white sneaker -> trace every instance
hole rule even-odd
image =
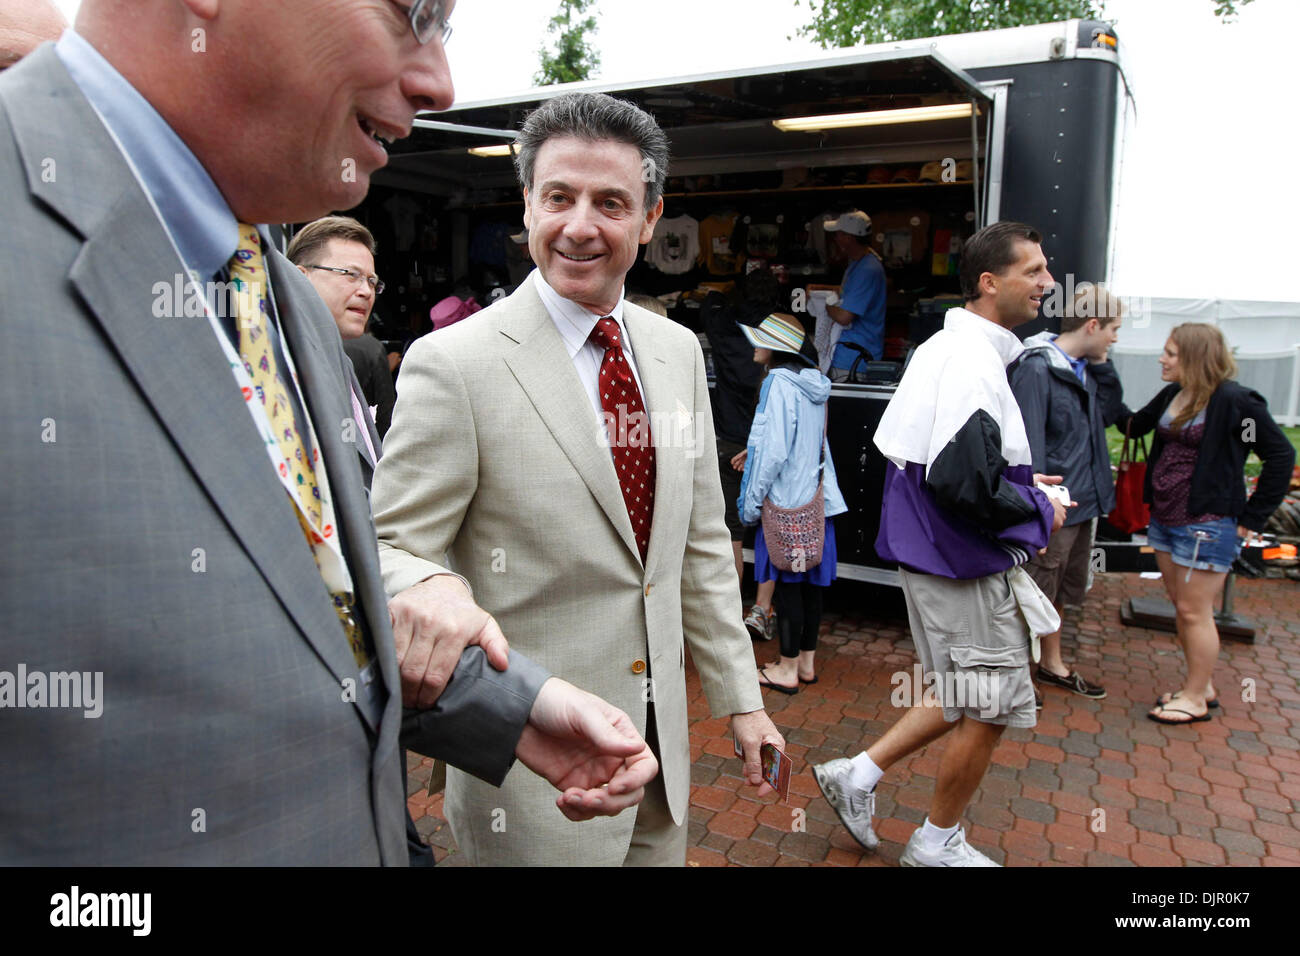
[[[931,850],[923,837],[923,826],[912,834],[900,859],[900,865],[910,867],[999,867],[1000,865],[969,845],[965,839],[964,828],[960,828],[937,850]]]
[[[879,840],[872,827],[875,799],[874,791],[866,791],[856,788],[850,783],[851,761],[846,758],[838,758],[813,767],[814,777],[824,796],[853,838],[867,850],[874,850],[878,846]]]
[[[761,606],[754,604],[744,620],[744,624],[750,634],[752,640],[759,640],[766,641],[772,639],[774,632],[775,613],[765,611]]]

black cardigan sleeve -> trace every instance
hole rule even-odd
[[[1113,422],[1121,432],[1127,431],[1134,439],[1155,430],[1161,416],[1181,386],[1172,384],[1162,390],[1138,412],[1119,417]],[[1127,409],[1121,404],[1121,408]]]
[[[1242,388],[1238,402],[1240,439],[1249,451],[1253,451],[1264,463],[1256,488],[1239,520],[1241,525],[1255,531],[1261,531],[1288,491],[1295,460],[1295,449],[1271,416],[1264,398],[1255,390]]]

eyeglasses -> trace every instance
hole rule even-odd
[[[384,291],[385,283],[375,275],[364,275],[357,270],[319,265],[308,265],[307,268],[332,272],[346,277],[355,284],[363,280],[368,284],[376,295],[380,294]]]
[[[425,45],[437,34],[443,46],[447,44],[452,34],[452,28],[444,14],[445,6],[444,0],[415,0],[406,10],[413,33],[420,44]]]

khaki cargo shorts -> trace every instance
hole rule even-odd
[[[976,579],[958,580],[899,569],[907,605],[912,636],[927,686],[934,686],[923,698],[941,703],[946,721],[955,722],[963,716],[986,723],[1027,728],[1036,726],[1035,696],[1029,670],[1030,646],[1029,628],[1003,572]]]

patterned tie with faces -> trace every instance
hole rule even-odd
[[[260,400],[284,460],[280,465],[281,476],[296,486],[302,509],[290,498],[309,546],[322,540],[315,528],[321,528],[322,518],[321,498],[314,465],[318,452],[308,455],[289,397],[289,387],[282,374],[267,330],[268,316],[267,278],[260,237],[255,226],[239,223],[239,245],[229,264],[230,282],[236,291],[233,297],[237,317],[239,355],[253,384],[254,395],[244,397],[246,401]],[[364,670],[370,657],[364,636],[353,612],[354,603],[351,594],[331,593],[331,599],[359,668]],[[332,535],[334,529],[326,527],[320,530]]]

